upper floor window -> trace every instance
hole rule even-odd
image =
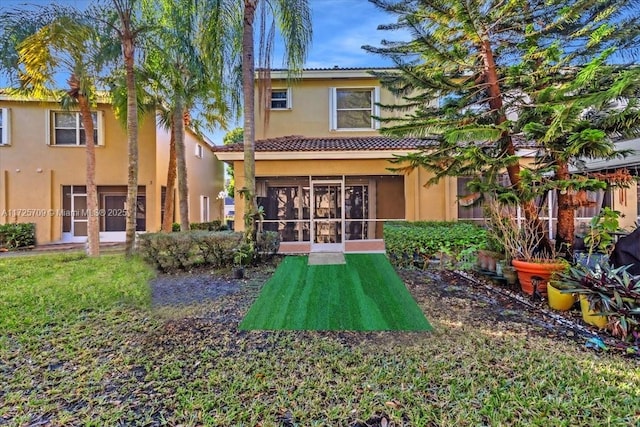
[[[0,145],[10,145],[9,119],[9,109],[5,108],[0,108]]]
[[[195,156],[198,158],[203,158],[204,154],[204,149],[202,145],[196,143],[195,148]]]
[[[272,110],[277,110],[290,109],[292,108],[291,101],[291,93],[290,89],[271,89],[271,101],[270,105]]]
[[[51,145],[70,146],[77,146],[86,145],[86,132],[82,123],[82,115],[78,112],[71,112],[51,111]],[[100,118],[101,117],[97,112],[93,112],[92,117],[94,129],[94,137],[97,145],[102,145],[102,135],[101,128],[102,124]]]
[[[372,117],[379,115],[379,107],[375,104],[379,103],[379,88],[331,88],[330,117],[330,126],[331,130],[354,130],[375,129],[379,128],[379,122]]]

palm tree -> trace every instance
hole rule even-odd
[[[40,9],[33,22],[40,22],[34,32],[19,43],[17,47],[21,92],[26,92],[35,97],[45,99],[53,97],[60,98],[66,109],[73,105],[78,105],[86,138],[86,175],[88,222],[88,233],[87,255],[92,256],[99,256],[99,222],[97,192],[95,177],[95,146],[94,125],[91,110],[96,101],[96,89],[95,84],[102,67],[103,53],[99,39],[94,27],[82,16],[73,10],[56,7]],[[54,75],[58,72],[66,72],[69,76],[68,80],[69,88],[63,94],[52,87],[55,83]],[[24,22],[24,17],[17,14],[14,24],[21,26]]]
[[[259,91],[264,91],[269,83],[270,62],[276,23],[283,37],[285,52],[285,63],[292,76],[299,72],[305,60],[312,36],[310,12],[307,0],[244,0],[242,40],[242,72],[244,127],[244,187],[239,191],[245,202],[244,224],[245,228],[245,239],[250,242],[255,242],[256,235],[255,216],[258,212],[255,191],[255,109],[254,96],[255,68],[254,25],[257,14],[260,18],[260,27],[258,64],[260,68]],[[270,25],[266,25],[270,18]]]
[[[122,46],[122,55],[125,67],[125,75],[127,94],[127,130],[128,152],[127,199],[125,252],[127,256],[132,256],[134,248],[136,227],[138,184],[138,112],[135,70],[135,49],[138,30],[133,29],[133,14],[136,0],[111,0],[118,17],[120,26],[114,26]]]
[[[192,117],[191,111],[198,106],[204,110],[200,116],[207,122],[224,122],[235,103],[234,86],[230,85],[233,65],[233,31],[232,18],[223,1],[211,0],[202,2],[193,0],[164,0],[158,3],[151,1],[143,1],[143,11],[155,31],[145,46],[146,56],[144,65],[150,78],[148,82],[156,97],[164,100],[164,107],[170,116],[171,134],[175,144],[175,155],[177,174],[181,231],[189,230],[188,186],[184,139],[185,131],[185,117]],[[171,163],[167,174],[173,174]],[[171,190],[167,187],[167,196]]]

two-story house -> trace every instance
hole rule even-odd
[[[387,116],[390,112],[378,109],[377,103],[394,104],[394,97],[365,69],[332,69],[306,69],[299,80],[290,85],[283,70],[271,71],[271,99],[262,100],[269,103],[270,111],[267,118],[262,108],[256,110],[256,190],[259,204],[264,207],[263,228],[278,231],[282,237],[281,252],[304,252],[322,250],[364,251],[383,250],[382,225],[387,220],[463,220],[484,221],[482,205],[467,203],[467,178],[445,178],[436,185],[425,187],[430,174],[420,168],[406,174],[390,171],[390,160],[429,144],[428,140],[409,138],[396,139],[379,135],[380,124],[372,117]],[[631,226],[638,216],[639,197],[636,185],[626,189],[616,189],[589,195],[596,203],[590,208],[580,208],[577,213],[579,222],[586,222],[604,203],[624,213],[622,226]],[[214,148],[219,159],[234,165],[236,188],[243,188],[244,177],[242,144]],[[541,207],[542,215],[547,221],[550,237],[555,234],[554,195],[550,194]],[[523,143],[520,147],[522,156],[532,158],[536,150]],[[236,218],[243,218],[243,200],[236,198]],[[242,221],[236,220],[236,230],[242,230]],[[256,90],[256,106],[261,99]],[[597,166],[607,170],[608,164]]]
[[[278,230],[282,237],[281,252],[307,252],[313,250],[334,250],[357,251],[384,250],[382,224],[389,220],[429,220],[452,219],[457,216],[455,180],[444,180],[438,185],[424,188],[429,175],[423,170],[416,170],[406,175],[391,171],[389,160],[415,150],[430,141],[411,138],[396,139],[380,135],[378,121],[371,117],[381,115],[377,103],[391,103],[394,97],[365,69],[316,69],[304,71],[301,79],[291,86],[287,85],[286,72],[272,71],[272,87],[268,120],[259,108],[256,115],[256,190],[259,204],[264,207],[263,229]],[[236,188],[242,188],[244,180],[242,143],[214,149],[218,158],[234,165]],[[236,199],[236,218],[243,218],[243,200]],[[243,229],[242,221],[236,221],[236,230]]]
[[[35,223],[38,243],[85,241],[87,233],[85,135],[78,111],[64,111],[57,103],[31,100],[19,101],[0,94],[0,223],[29,222]],[[99,103],[95,109],[93,117],[98,144],[96,148],[96,181],[98,189],[100,224],[100,238],[102,242],[124,241],[127,185],[127,141],[126,130],[116,119],[109,103]],[[143,119],[139,127],[139,178],[137,214],[137,231],[159,231],[163,214],[169,151],[169,131],[157,126],[153,114]],[[190,222],[203,222],[222,218],[223,202],[216,197],[223,188],[223,164],[215,158],[211,144],[187,130],[186,147],[189,190]],[[176,201],[175,221],[180,220]]]

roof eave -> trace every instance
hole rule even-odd
[[[301,151],[291,152],[275,151],[255,152],[255,160],[344,160],[367,159],[392,159],[398,156],[406,155],[418,151],[416,150],[404,149],[406,150],[365,150],[357,151],[353,150],[311,151]],[[244,160],[244,152],[233,152],[223,151],[214,153],[220,161],[240,161]]]

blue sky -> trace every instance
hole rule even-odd
[[[312,16],[314,37],[306,68],[332,67],[336,65],[342,67],[362,67],[391,65],[389,61],[376,55],[371,55],[362,50],[361,46],[366,44],[379,45],[382,38],[389,37],[389,32],[377,31],[377,25],[391,22],[392,17],[379,10],[366,0],[308,0],[312,11]],[[49,4],[54,2],[43,0],[0,0],[0,9],[11,8],[28,4]],[[89,4],[90,0],[57,0],[56,3],[67,4],[82,8]],[[274,58],[274,66],[281,66],[281,58]]]
[[[390,23],[393,17],[379,10],[366,0],[308,0],[312,11],[313,35],[313,42],[304,68],[357,67],[368,67],[391,66],[390,61],[377,55],[370,54],[361,49],[362,45],[379,45],[382,38],[394,38],[389,32],[377,30],[378,25]],[[48,4],[53,2],[41,0],[0,0],[0,10],[28,4]],[[91,1],[85,0],[58,0],[57,3],[72,5],[79,8],[85,7]],[[208,135],[215,143],[219,143],[224,132],[218,131],[212,131]],[[277,68],[282,66],[282,58],[276,56],[273,60],[272,67]],[[7,85],[0,76],[0,87]]]
[[[377,25],[390,23],[394,17],[379,10],[366,0],[310,0],[312,11],[314,38],[309,57],[306,66],[310,68],[331,67],[335,65],[342,67],[363,67],[392,65],[389,61],[377,55],[370,54],[361,49],[362,45],[372,45],[377,46],[383,38],[391,38],[390,32],[377,30]]]

